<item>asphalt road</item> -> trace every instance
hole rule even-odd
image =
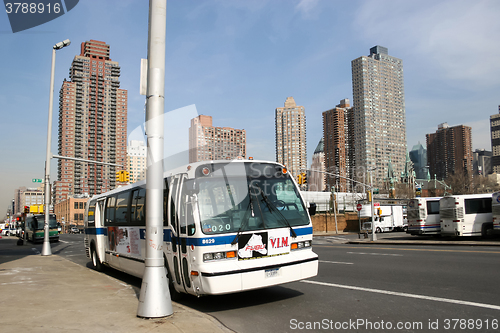
[[[180,303],[214,316],[228,327],[240,333],[271,332],[320,332],[324,331],[381,332],[393,331],[400,332],[500,332],[500,293],[496,285],[500,270],[500,247],[436,246],[407,246],[355,245],[341,244],[343,237],[315,237],[314,250],[320,257],[318,276],[308,280],[260,290],[230,295],[197,298],[186,296]],[[83,245],[83,235],[62,235],[60,243],[52,244],[52,252],[89,268],[91,263],[85,256]],[[107,270],[109,274],[130,284],[139,292],[140,280],[113,270]],[[26,249],[35,253],[41,250],[41,245],[27,245]],[[0,259],[5,254],[0,248]]]

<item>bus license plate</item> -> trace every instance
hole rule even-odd
[[[278,268],[274,268],[276,269],[271,269],[265,270],[265,278],[269,278],[276,277],[280,275],[280,269]]]

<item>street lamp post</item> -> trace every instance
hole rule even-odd
[[[370,184],[371,202],[371,217],[372,235],[372,241],[376,241],[377,239],[375,232],[374,210],[374,203],[373,192],[372,175],[372,171],[376,169],[373,168],[368,170],[370,174]]]
[[[52,115],[53,107],[54,82],[55,70],[55,63],[56,51],[70,45],[70,40],[67,39],[54,45],[52,52],[51,75],[50,81],[49,104],[48,121],[47,144],[46,151],[45,174],[44,207],[45,220],[44,229],[44,241],[41,256],[48,256],[52,255],[51,251],[49,235],[49,210],[51,193],[50,192],[50,159],[52,158],[50,150],[51,150]]]

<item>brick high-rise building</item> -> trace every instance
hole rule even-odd
[[[115,172],[126,168],[127,114],[127,90],[120,89],[120,67],[118,62],[110,60],[110,46],[100,41],[90,40],[81,44],[81,54],[74,57],[69,73],[70,81],[64,80],[59,95],[59,130],[58,149],[59,155],[119,164],[124,167],[118,167],[68,160],[58,159],[58,173],[55,196],[55,204],[75,195],[82,194],[94,195],[108,191],[116,187],[116,181]]]
[[[360,57],[352,61],[353,107],[354,105],[353,122],[354,161],[357,176],[364,168],[373,169],[374,185],[380,186],[383,179],[387,174],[390,160],[396,174],[400,174],[403,170],[406,160],[407,147],[406,142],[406,123],[404,89],[403,64],[402,60],[388,55],[388,49],[380,46],[370,48],[370,55]]]
[[[347,192],[348,183],[346,178],[352,178],[350,170],[351,163],[349,154],[350,148],[349,116],[352,111],[349,99],[344,99],[334,108],[323,112],[323,134],[324,150],[325,168],[327,172],[340,175],[345,178],[331,176],[326,175],[326,182],[329,188],[335,186],[336,191]]]
[[[241,158],[246,158],[246,131],[244,130],[227,127],[214,127],[212,124],[212,116],[200,115],[198,117],[191,119],[191,126],[189,129],[189,164],[200,161],[223,160]]]
[[[297,106],[293,97],[288,97],[284,103],[284,107],[275,109],[275,125],[276,147],[276,161],[286,166],[294,177],[298,175],[301,171],[305,172],[307,165],[306,140],[306,123],[305,110],[303,106]]]
[[[473,170],[473,157],[472,146],[471,127],[462,125],[449,127],[447,123],[443,123],[438,126],[436,133],[426,134],[427,150],[427,160],[429,167],[429,173],[433,179],[435,174],[438,179],[445,179],[449,176],[458,173],[472,174]]]

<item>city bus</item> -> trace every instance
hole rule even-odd
[[[413,235],[439,235],[441,231],[439,209],[439,202],[442,197],[422,197],[409,200],[407,212],[408,224],[407,233]]]
[[[24,231],[26,234],[26,240],[34,242],[43,242],[44,238],[45,214],[30,214],[26,216],[24,226]],[[55,241],[59,241],[59,234],[57,224],[56,215],[52,214],[49,214],[49,241],[53,242]]]
[[[197,162],[164,174],[163,235],[164,242],[163,247],[164,262],[172,299],[177,299],[181,294],[204,295],[225,294],[267,287],[317,276],[318,256],[312,250],[312,226],[310,215],[315,214],[314,203],[307,209],[292,175],[282,165],[272,162],[248,160],[223,161]],[[145,180],[92,197],[87,203],[84,220],[86,253],[95,269],[100,270],[106,265],[141,278],[144,270],[145,256],[145,213],[146,195]]]
[[[440,214],[441,236],[486,236],[489,229],[493,229],[492,204],[492,193],[488,194],[455,195],[444,197],[440,200]]]

